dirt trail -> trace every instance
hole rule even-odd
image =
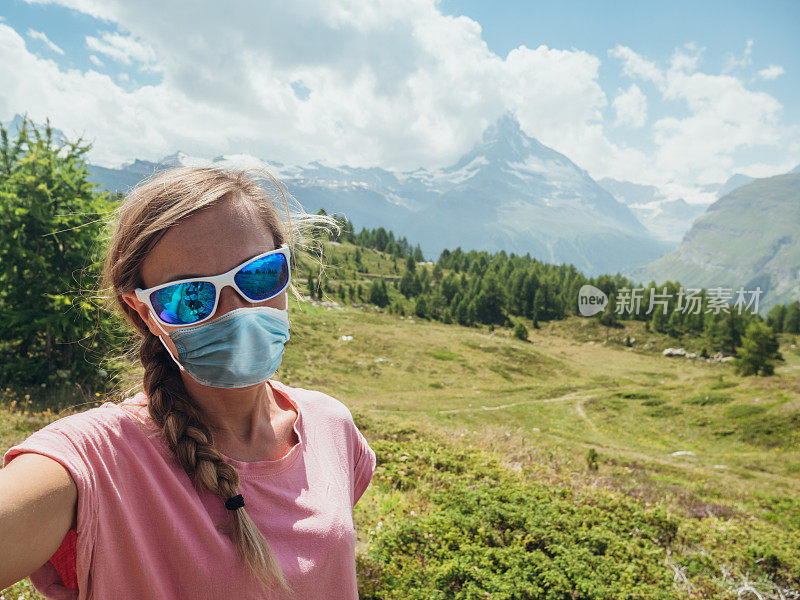
[[[575,405],[575,409],[578,414],[588,425],[595,433],[599,433],[598,429],[595,425],[589,418],[584,410],[582,403],[584,399],[579,399]]]
[[[532,399],[494,406],[488,406],[482,405],[478,407],[473,407],[454,409],[439,410],[438,413],[457,413],[487,410],[498,410],[515,406],[521,405],[541,403],[562,402],[574,400],[582,400],[591,397],[584,392],[575,392],[558,397],[539,399]],[[584,418],[586,418],[584,413]]]
[[[591,446],[602,452],[615,455],[622,459],[636,460],[687,469],[692,469],[712,477],[719,477],[721,472],[697,460],[689,461],[674,457],[657,454],[644,453],[635,449],[619,445],[596,425],[588,415],[584,407],[584,402],[597,396],[596,392],[580,391],[549,398],[536,398],[510,403],[491,406],[482,405],[477,407],[438,410],[439,414],[448,413],[457,413],[500,410],[521,405],[572,402],[572,407],[579,417],[591,430],[593,441],[585,440],[581,443],[585,446]],[[758,475],[766,481],[785,483],[788,479],[784,476],[765,472]],[[388,409],[376,408],[371,408],[366,411],[384,411]],[[564,437],[550,431],[551,436],[559,438]]]

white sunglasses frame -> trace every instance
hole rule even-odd
[[[216,312],[221,292],[225,286],[230,286],[248,302],[253,303],[266,301],[280,294],[289,286],[291,279],[290,247],[284,242],[280,247],[252,257],[227,272],[215,276],[186,278],[169,282],[145,289],[137,288],[134,293],[140,301],[147,305],[157,321],[166,326],[176,328],[193,327],[211,319]],[[195,322],[187,324],[172,324],[161,319],[152,304],[150,298],[151,294],[158,290],[178,284],[191,282],[211,282],[214,286],[216,293],[213,308],[208,316]],[[235,274],[246,265],[254,261],[276,253],[282,253],[286,260],[288,274],[286,283],[275,294],[260,300],[251,300],[237,285],[234,278]]]

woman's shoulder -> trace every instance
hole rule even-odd
[[[38,437],[43,440],[63,436],[67,438],[76,446],[84,446],[88,444],[98,447],[110,441],[115,442],[119,439],[131,440],[130,432],[131,420],[125,416],[138,409],[142,394],[119,401],[105,401],[100,405],[83,411],[77,412],[58,418],[29,435],[28,441],[35,441]]]
[[[98,406],[58,418],[30,434],[26,438],[7,449],[3,455],[2,466],[4,467],[19,454],[29,452],[41,454],[56,460],[68,469],[79,486],[80,492],[84,493],[96,487],[98,472],[107,472],[112,464],[123,467],[127,458],[141,456],[148,445],[146,437],[139,433],[140,429],[135,422],[127,417],[119,402],[107,401]]]

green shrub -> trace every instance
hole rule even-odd
[[[679,407],[674,406],[672,405],[664,404],[662,405],[658,405],[647,411],[647,414],[652,417],[661,418],[666,418],[675,416],[683,413],[683,410]]]
[[[500,467],[494,455],[472,450],[455,449],[412,429],[393,427],[382,430],[377,421],[354,414],[359,426],[370,439],[378,459],[371,492],[377,497],[376,507],[389,506],[382,515],[371,508],[363,514],[383,526],[369,528],[367,548],[357,557],[359,596],[362,600],[483,599],[656,599],[678,598],[669,561],[682,567],[694,590],[705,590],[707,598],[724,597],[730,591],[723,582],[720,566],[751,574],[752,579],[767,577],[792,589],[800,585],[800,559],[796,552],[796,526],[782,530],[761,519],[696,519],[675,516],[656,506],[648,506],[622,493],[602,488],[579,489],[562,485],[538,483]],[[763,497],[763,512],[783,514],[793,523],[800,511],[800,501]]]
[[[800,413],[795,413],[788,416],[773,414],[762,415],[748,420],[747,424],[740,427],[740,438],[750,444],[766,448],[791,447],[796,441],[800,441]]]
[[[666,400],[659,398],[649,398],[645,400],[643,400],[641,404],[644,406],[659,406],[665,404]]]
[[[590,448],[587,453],[586,460],[588,469],[594,471],[598,470],[598,456],[599,456],[597,452],[594,448]]]
[[[456,353],[446,349],[438,349],[430,352],[431,356],[437,359],[442,360],[454,360],[460,356]]]
[[[620,391],[615,393],[614,395],[621,398],[630,399],[645,399],[653,397],[655,395],[651,392],[636,390],[638,391]]]
[[[683,400],[683,403],[688,404],[705,406],[707,405],[722,404],[730,402],[734,399],[727,394],[721,393],[705,392]]]
[[[737,382],[729,381],[725,381],[722,375],[720,375],[717,381],[710,383],[708,387],[711,389],[722,389],[739,386]]]
[[[601,494],[582,496],[567,489],[509,481],[478,480],[473,483],[454,482],[429,496],[436,507],[414,516],[406,512],[377,534],[367,555],[370,563],[378,566],[384,586],[372,598],[397,599],[456,598],[470,599],[497,598],[672,598],[672,573],[663,565],[664,545],[675,537],[678,523],[658,511],[646,512],[620,496]]]
[[[598,412],[611,411],[618,411],[624,409],[626,405],[622,400],[614,397],[608,398],[592,398],[586,402],[586,407]]]
[[[116,320],[99,308],[93,294],[83,291],[96,289],[104,248],[104,220],[114,207],[107,192],[97,193],[88,178],[88,167],[83,157],[92,146],[55,140],[49,122],[41,131],[25,118],[15,141],[10,141],[6,129],[0,125],[0,305],[0,379],[7,385],[52,385],[67,382],[87,387],[103,387],[117,366],[104,358],[116,352],[121,335]]]
[[[766,408],[762,406],[746,404],[741,404],[728,407],[727,408],[724,413],[726,418],[735,420],[748,419],[760,415],[766,411]]]

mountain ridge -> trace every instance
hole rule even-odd
[[[360,227],[390,226],[396,233],[417,241],[427,256],[434,256],[446,248],[479,249],[526,253],[554,263],[571,263],[589,275],[615,272],[630,265],[637,266],[659,257],[675,245],[653,237],[632,212],[566,156],[524,133],[514,115],[508,112],[486,128],[472,148],[451,165],[434,169],[419,168],[407,171],[392,171],[376,167],[332,166],[316,160],[301,166],[234,155],[203,159],[176,152],[155,163],[135,159],[118,170],[91,166],[93,180],[109,189],[126,189],[152,171],[180,164],[203,164],[231,167],[247,161],[270,169],[307,210],[343,214]]]
[[[746,290],[754,290],[759,286],[763,292],[758,304],[765,309],[777,303],[792,302],[800,297],[800,174],[790,173],[755,180],[735,189],[712,204],[702,216],[698,218],[675,250],[647,265],[628,270],[624,274],[640,282],[678,280],[685,286],[708,288],[722,286],[736,290],[742,287]],[[764,215],[769,215],[769,225],[765,226]]]

